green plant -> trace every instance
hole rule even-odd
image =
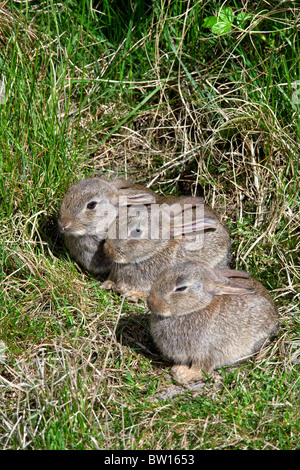
[[[211,16],[205,17],[203,22],[202,27],[211,29],[211,32],[217,35],[221,35],[230,32],[234,24],[237,29],[242,30],[245,28],[246,24],[252,17],[251,15],[245,12],[239,12],[236,17],[231,7],[227,7],[223,6],[218,12],[216,16]]]

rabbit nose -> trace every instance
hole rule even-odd
[[[147,301],[149,309],[154,313],[161,315],[166,315],[166,316],[170,315],[170,310],[166,302],[161,298],[154,293],[151,293],[148,298]]]
[[[65,232],[69,230],[72,225],[72,221],[69,219],[59,219],[58,222],[59,229],[61,232]]]

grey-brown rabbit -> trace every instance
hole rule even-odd
[[[146,189],[139,185],[135,185],[121,178],[107,181],[97,176],[83,180],[69,188],[63,199],[60,210],[58,222],[59,229],[63,234],[66,247],[73,259],[77,262],[85,269],[94,274],[104,274],[109,272],[111,262],[103,252],[103,244],[108,228],[115,219],[120,205],[141,204],[147,204],[155,202],[155,198],[151,190]]]
[[[192,260],[200,260],[212,267],[227,267],[230,259],[230,240],[228,231],[220,222],[216,214],[205,204],[201,198],[191,197],[176,198],[167,200],[172,204],[152,205],[142,208],[147,211],[143,219],[129,214],[132,210],[127,210],[127,220],[122,220],[119,214],[116,221],[117,234],[108,232],[108,237],[105,241],[103,248],[105,253],[113,262],[107,286],[111,285],[119,291],[127,294],[135,298],[147,297],[153,282],[167,266],[172,266],[177,263]],[[155,238],[150,231],[153,220],[153,209],[156,205],[163,213],[174,213],[170,218],[170,236],[164,237],[160,218],[159,229]],[[190,243],[198,230],[196,239],[200,242],[196,245]],[[126,226],[122,237],[118,235],[125,224]],[[165,198],[156,196],[157,200],[164,202]],[[192,217],[192,221],[188,221],[188,214]],[[179,215],[179,221],[176,226],[176,219]],[[134,210],[138,211],[138,206],[134,206]]]
[[[163,355],[172,360],[174,364],[171,370],[174,379],[181,384],[199,380],[216,368],[234,363],[246,358],[257,352],[268,339],[278,331],[278,311],[272,299],[265,288],[255,279],[248,277],[246,273],[230,270],[212,270],[198,263],[191,262],[179,265],[171,269],[165,270],[153,285],[148,298],[148,305],[151,312],[151,331],[154,341]]]

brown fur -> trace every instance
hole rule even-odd
[[[184,231],[182,238],[176,238],[175,226],[171,228],[171,239],[163,239],[161,231],[158,239],[131,238],[130,232],[140,226],[133,217],[128,217],[128,231],[125,239],[111,237],[110,230],[103,247],[104,253],[113,261],[109,278],[110,286],[114,284],[116,290],[120,290],[129,294],[132,290],[146,293],[150,291],[153,282],[167,266],[171,266],[186,261],[199,260],[211,267],[225,268],[229,265],[230,257],[230,240],[228,231],[220,222],[217,216],[208,206],[204,205],[204,221],[208,227],[204,231],[204,243],[202,247],[194,251],[189,250],[188,237],[193,231],[189,228],[185,228],[184,223],[178,228]],[[203,205],[203,200],[199,198],[175,198],[178,215],[186,210],[184,204]],[[196,221],[198,230],[203,230],[203,219]],[[117,216],[117,234],[122,223]],[[149,205],[148,225],[150,228],[150,213],[151,205]],[[189,209],[195,215],[194,208]],[[160,202],[165,199],[158,197]]]
[[[278,330],[278,312],[275,305],[267,291],[259,282],[252,278],[247,279],[243,273],[240,278],[237,271],[233,271],[232,279],[228,269],[223,277],[222,270],[212,270],[198,263],[186,263],[163,272],[153,285],[148,300],[148,306],[152,313],[151,318],[151,331],[155,342],[161,351],[163,355],[174,361],[172,372],[175,380],[182,383],[200,380],[203,376],[203,372],[210,373],[213,369],[239,361],[255,353]]]
[[[111,181],[107,181],[99,177],[94,177],[83,180],[69,188],[62,202],[58,221],[59,229],[63,233],[66,247],[75,261],[79,263],[82,267],[90,272],[97,274],[103,274],[109,272],[111,265],[111,260],[107,257],[103,251],[104,240],[108,227],[105,223],[101,228],[101,218],[97,215],[97,211],[87,209],[87,204],[93,201],[97,202],[97,206],[108,204],[112,204],[116,210],[115,215],[117,214],[119,201],[120,196],[126,196],[128,204],[140,204],[144,203],[155,202],[155,199],[151,191],[131,183],[119,178]]]

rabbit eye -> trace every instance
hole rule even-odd
[[[175,292],[183,292],[187,290],[187,286],[180,286],[175,288]]]
[[[97,204],[97,202],[95,201],[91,201],[93,202],[89,202],[87,205],[87,209],[91,210],[95,208]]]
[[[135,228],[137,229],[132,230],[130,234],[131,237],[134,238],[139,238],[141,233],[142,233],[141,229],[139,228]]]

